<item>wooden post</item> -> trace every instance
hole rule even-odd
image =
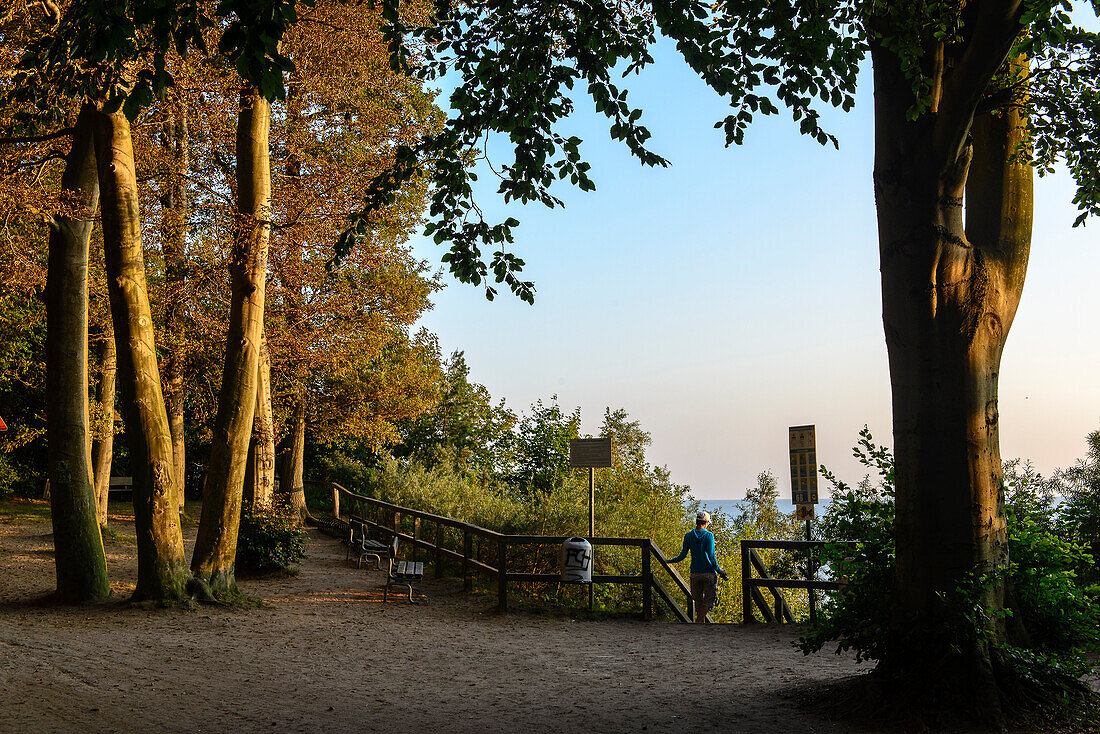
[[[415,563],[418,560],[419,550],[418,540],[420,539],[420,517],[414,517],[413,530],[413,541],[412,545],[413,549],[413,554],[412,559]]]
[[[751,578],[752,570],[749,553],[742,542],[741,551],[742,583],[742,592],[743,598],[742,602],[743,620],[743,624],[751,624],[756,622],[752,612],[752,604],[751,589],[748,582]]]
[[[469,562],[472,556],[473,544],[472,532],[467,528],[464,528],[463,545],[463,584],[465,593],[472,591],[472,581]]]
[[[643,580],[642,615],[644,620],[648,621],[652,620],[652,586],[653,582],[651,566],[652,540],[648,538],[643,541],[641,548],[642,554],[642,572]]]
[[[589,543],[595,536],[595,529],[594,525],[595,517],[594,511],[595,497],[594,474],[594,467],[589,467]],[[594,609],[594,583],[590,582],[588,586],[588,608],[590,612]],[[595,546],[593,543],[592,548],[592,571],[594,576],[595,570]]]
[[[816,565],[814,555],[816,550],[809,546],[807,556],[807,581],[813,581],[816,577]],[[815,624],[817,620],[816,607],[816,600],[813,587],[807,589],[808,597],[810,622]],[[806,541],[812,541],[811,524],[811,518],[807,516],[806,523]]]
[[[498,609],[501,614],[507,612],[507,556],[506,558],[507,545],[506,538],[502,535],[498,541]]]
[[[441,551],[443,536],[443,524],[436,520],[435,545],[435,549],[433,565],[434,569],[434,576],[437,580],[442,577],[442,567],[441,569],[442,557]]]
[[[595,536],[594,521],[594,504],[595,500],[594,473],[594,467],[589,467],[589,542]]]
[[[340,519],[340,500],[339,489],[333,484],[331,488],[333,495],[333,514],[336,519]]]

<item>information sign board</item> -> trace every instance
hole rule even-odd
[[[570,439],[570,468],[604,468],[612,466],[612,443],[611,438],[597,438],[593,439]]]
[[[816,446],[815,425],[810,425],[789,427],[790,469],[793,504],[800,505],[818,503]]]

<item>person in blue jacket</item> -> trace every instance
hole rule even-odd
[[[728,579],[726,572],[719,566],[716,556],[714,535],[706,529],[710,521],[709,514],[701,510],[697,513],[695,529],[685,534],[682,549],[679,555],[668,560],[671,564],[683,561],[690,551],[691,556],[690,571],[690,585],[696,612],[696,623],[705,623],[707,615],[717,602],[717,576]]]

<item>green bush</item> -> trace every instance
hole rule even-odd
[[[304,558],[305,533],[299,522],[298,513],[285,502],[277,502],[267,511],[255,512],[246,507],[241,519],[237,545],[236,571],[247,574],[256,574],[277,571],[289,571]]]
[[[11,464],[8,454],[0,451],[0,500],[7,499],[11,497],[14,491],[14,485],[19,478],[19,474]]]
[[[1086,547],[1056,535],[1055,510],[1048,484],[1027,466],[1021,474],[1011,461],[1006,467],[1006,512],[1008,525],[1010,610],[1011,627],[1025,632],[1017,647],[1001,646],[1000,653],[1021,678],[1046,684],[1067,682],[1088,672],[1091,667],[1086,655],[1100,646],[1100,611],[1094,589],[1083,584],[1075,569],[1093,564]],[[879,472],[878,485],[866,478],[854,490],[825,470],[824,475],[834,486],[832,503],[819,527],[820,537],[827,541],[856,541],[855,549],[849,543],[828,545],[823,555],[834,577],[844,578],[850,585],[826,598],[817,624],[808,629],[799,644],[807,655],[835,641],[837,652],[852,651],[858,660],[882,660],[892,616],[895,560],[893,526],[894,515],[893,458],[885,447],[876,446],[865,427],[854,453],[864,465]],[[925,633],[948,637],[951,644],[959,648],[968,640],[991,640],[995,621],[981,603],[989,578],[979,573],[943,597],[946,621],[938,628]]]
[[[1008,504],[1006,511],[1008,516],[1010,572],[1015,598],[1015,609],[1030,639],[1028,650],[1041,657],[1037,662],[1050,662],[1077,678],[1092,668],[1085,656],[1088,651],[1096,651],[1100,645],[1100,607],[1097,603],[1096,586],[1084,587],[1074,569],[1092,565],[1093,560],[1086,546],[1060,537],[1035,518]],[[1019,655],[1020,661],[1027,662],[1028,657]]]

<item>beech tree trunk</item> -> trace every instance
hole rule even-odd
[[[271,392],[271,366],[266,334],[261,333],[261,348],[257,380],[255,411],[245,482],[245,502],[251,505],[254,509],[262,511],[271,507],[274,494],[275,470],[275,445],[273,415]]]
[[[306,504],[304,489],[304,451],[305,447],[307,383],[309,379],[308,369],[303,361],[288,365],[289,379],[295,394],[292,398],[285,453],[282,464],[281,479],[281,493],[297,512],[301,523],[313,521]],[[304,297],[302,285],[303,244],[296,227],[291,226],[283,232],[288,239],[281,282],[284,287],[284,293],[287,329],[296,336],[301,321]],[[295,223],[300,219],[302,212],[300,203],[304,195],[302,184],[302,161],[298,152],[292,145],[289,150],[285,170],[287,197],[289,203],[288,220]],[[289,139],[294,139],[294,134],[303,124],[299,80],[292,74],[287,83],[286,122]]]
[[[210,462],[192,568],[195,578],[208,584],[215,595],[231,595],[236,593],[234,565],[246,461],[255,408],[271,218],[270,191],[271,183],[269,149],[270,105],[258,91],[246,85],[242,90],[236,142],[238,219],[236,239],[230,265],[232,289],[225,363],[212,439]]]
[[[171,161],[164,192],[161,198],[163,213],[162,242],[165,265],[165,325],[167,356],[164,367],[166,405],[173,451],[174,478],[176,483],[176,504],[183,507],[186,476],[186,450],[184,416],[184,358],[182,341],[185,328],[184,313],[187,296],[186,283],[185,244],[189,203],[186,184],[189,167],[189,137],[188,110],[185,103],[177,97],[172,106],[170,115],[164,126],[164,141],[170,155]]]
[[[95,398],[100,419],[92,443],[93,478],[98,520],[101,527],[105,527],[107,523],[108,496],[113,456],[116,377],[116,368],[117,364],[116,347],[108,304],[107,323],[98,346],[99,351],[100,373]]]
[[[292,410],[287,439],[287,452],[284,459],[283,475],[281,479],[282,491],[287,497],[291,506],[298,511],[300,520],[304,523],[312,519],[306,504],[304,489],[304,458],[306,423],[306,411],[304,403],[296,402]]]
[[[133,498],[138,555],[138,576],[135,600],[178,600],[185,595],[188,578],[173,477],[174,469],[171,440],[160,377],[151,312],[147,292],[141,239],[139,202],[129,121],[124,114],[97,112],[95,128],[108,291],[117,350],[121,411],[125,424],[133,477]]]
[[[71,193],[78,209],[76,219],[58,215],[50,222],[47,286],[47,433],[51,508],[58,598],[69,603],[95,602],[108,598],[110,589],[90,470],[87,379],[87,277],[89,240],[99,192],[92,135],[93,110],[86,105],[79,114],[61,182],[63,192]]]
[[[1025,137],[1017,110],[1009,109],[997,120],[988,115],[971,125],[979,97],[960,87],[970,73],[994,74],[1014,36],[1001,40],[1002,55],[979,70],[965,68],[960,60],[951,76],[940,77],[928,116],[911,122],[906,115],[912,104],[911,86],[891,53],[875,48],[876,146],[875,184],[878,215],[884,325],[890,365],[895,459],[897,560],[895,614],[885,669],[917,686],[935,685],[997,721],[1001,717],[997,662],[988,643],[1003,640],[1004,582],[1008,560],[999,439],[998,384],[1001,354],[1021,296],[1030,245],[1032,198],[1031,167],[1011,162],[1011,154]],[[993,617],[993,640],[975,639],[953,650],[950,630],[958,628],[957,590],[980,574],[988,574],[988,583],[974,591]],[[970,80],[984,94],[982,82]]]

